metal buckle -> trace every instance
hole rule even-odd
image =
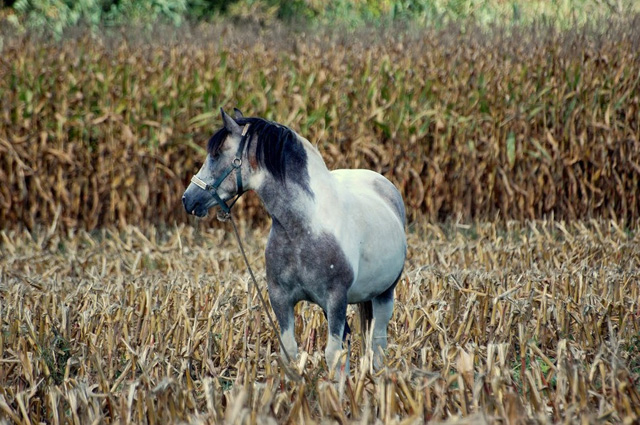
[[[209,185],[205,182],[195,175],[194,175],[191,180],[192,183],[204,190],[208,190]]]

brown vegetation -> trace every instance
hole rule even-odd
[[[379,373],[370,373],[368,357],[357,355],[363,339],[354,333],[351,376],[342,399],[326,375],[323,354],[327,325],[319,308],[300,303],[296,325],[301,350],[299,372],[285,373],[279,365],[277,342],[253,290],[247,298],[248,277],[232,239],[223,224],[204,233],[182,225],[163,233],[151,228],[143,234],[135,227],[60,238],[55,232],[36,235],[1,232],[0,283],[0,417],[19,423],[87,424],[96,422],[145,423],[313,423],[331,421],[342,423],[421,423],[425,420],[515,423],[631,423],[640,420],[640,349],[639,236],[609,223],[567,224],[556,222],[534,222],[524,225],[426,226],[411,235],[407,271],[397,290],[397,303],[391,323],[387,367]],[[244,230],[250,259],[264,288],[264,232]],[[356,316],[350,310],[350,320],[357,329]]]
[[[196,29],[183,35],[70,37],[62,44],[26,37],[8,37],[0,52],[0,422],[33,423],[319,423],[421,423],[426,420],[478,423],[640,422],[640,236],[640,94],[640,25],[631,18],[608,28],[557,31],[541,28],[482,31],[477,29],[340,35],[260,34],[253,28]],[[202,145],[218,124],[218,106],[239,107],[246,113],[282,122],[317,144],[330,167],[365,167],[381,171],[401,188],[409,211],[409,261],[397,292],[386,369],[374,374],[368,356],[359,356],[362,338],[354,335],[351,375],[342,397],[327,377],[323,356],[327,327],[320,309],[301,303],[296,324],[302,354],[295,368],[282,368],[276,340],[249,282],[228,229],[210,220],[188,219],[179,198],[204,155]],[[265,227],[265,214],[254,195],[246,194],[235,209],[263,290]],[[455,217],[489,224],[426,224]],[[525,221],[548,216],[554,221]]]
[[[542,27],[484,32],[475,28],[356,34],[352,36],[295,34],[285,31],[259,35],[254,28],[195,29],[182,35],[69,37],[63,44],[26,37],[7,37],[0,58],[0,228],[57,224],[56,229],[93,228],[112,225],[186,222],[179,199],[188,179],[203,159],[202,145],[219,124],[218,106],[239,107],[246,113],[282,122],[317,144],[330,167],[365,167],[381,171],[401,187],[412,220],[440,220],[458,216],[468,220],[599,217],[629,222],[640,218],[640,104],[640,32],[637,17],[604,28],[558,31]],[[249,198],[239,211],[244,219],[262,219],[255,198]]]

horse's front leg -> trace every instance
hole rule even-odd
[[[348,327],[346,322],[347,302],[347,296],[346,291],[338,291],[340,292],[331,294],[327,303],[326,314],[328,322],[328,332],[327,345],[325,351],[325,357],[329,370],[335,368],[334,378],[338,378],[338,376],[348,374],[349,364],[349,352],[346,353],[346,359],[341,358],[344,353],[343,348],[343,342],[346,336]]]
[[[298,354],[298,347],[295,339],[294,326],[295,319],[294,312],[295,302],[291,300],[288,293],[275,285],[270,285],[269,290],[269,296],[272,308],[276,316],[280,329],[280,335],[284,349],[291,361],[296,361]],[[280,353],[285,361],[288,357],[283,353]]]

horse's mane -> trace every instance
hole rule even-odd
[[[256,139],[256,158],[259,164],[279,180],[284,181],[287,176],[287,170],[297,174],[303,172],[299,176],[303,180],[297,182],[302,184],[309,180],[306,168],[307,162],[307,155],[304,147],[298,138],[295,132],[283,125],[260,118],[254,117],[243,117],[235,120],[241,127],[249,123],[247,150]],[[218,151],[229,133],[227,129],[223,127],[214,134],[208,141],[207,150],[210,155],[214,156]]]

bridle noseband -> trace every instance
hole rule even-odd
[[[238,147],[235,158],[232,161],[230,166],[210,185],[198,177],[194,175],[191,180],[192,183],[204,190],[210,192],[224,213],[229,214],[233,206],[244,192],[240,168],[242,165],[242,156],[248,136],[248,129],[251,124],[246,124],[243,129],[242,134],[242,138]],[[220,186],[235,169],[236,172],[236,180],[238,192],[235,198],[228,206],[226,202],[233,198],[233,197],[223,201],[217,192]]]

